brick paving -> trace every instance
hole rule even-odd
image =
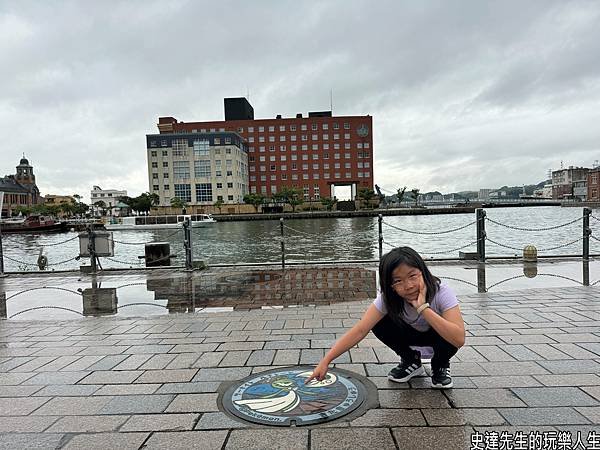
[[[368,377],[377,386],[379,406],[347,421],[342,418],[329,424],[283,429],[236,422],[218,409],[217,400],[220,382],[236,380],[273,367],[316,363],[328,346],[357,320],[368,304],[367,300],[311,305],[301,302],[293,307],[157,315],[140,318],[115,316],[36,321],[0,320],[0,449],[108,449],[192,449],[252,449],[469,448],[472,436],[500,434],[517,439],[543,433],[542,439],[568,430],[575,441],[578,431],[584,444],[589,436],[600,435],[600,287],[575,287],[464,295],[459,296],[467,328],[466,345],[453,360],[454,389],[446,391],[430,390],[428,377],[415,378],[405,385],[388,382],[386,374],[398,358],[371,335],[336,361],[337,366]],[[243,301],[244,306],[259,301],[254,297]],[[323,280],[320,289],[328,289]]]

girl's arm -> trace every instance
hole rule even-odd
[[[318,365],[311,375],[306,381],[306,383],[313,379],[322,380],[327,373],[329,364],[340,355],[347,351],[363,339],[369,332],[384,316],[372,303],[360,320],[335,343]]]
[[[454,346],[458,348],[462,347],[465,342],[465,334],[464,321],[463,321],[459,306],[458,305],[443,312],[441,316],[430,308],[426,308],[421,314],[423,317],[439,335]]]
[[[440,315],[430,308],[426,308],[421,311],[421,315],[440,336],[453,345],[458,348],[462,347],[465,342],[465,333],[464,322],[458,305],[445,311]],[[425,304],[427,289],[423,279],[421,278],[419,288],[419,294],[417,299],[409,302],[416,309]]]

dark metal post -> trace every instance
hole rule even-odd
[[[192,256],[191,233],[191,229],[190,218],[186,217],[183,223],[184,237],[185,262],[186,270],[193,270]]]
[[[486,281],[486,264],[484,263],[478,263],[477,266],[477,281],[478,293],[483,293],[487,292]]]
[[[88,251],[90,255],[91,271],[94,275],[97,271],[97,266],[95,246],[95,233],[93,229],[93,225],[88,226]]]
[[[588,260],[584,260],[583,263],[583,285],[585,286],[589,286],[590,282],[589,281],[589,272],[590,274],[589,267],[589,262]]]
[[[0,226],[0,277],[4,277],[7,275],[4,273],[4,269],[3,250],[2,235],[1,228],[1,224]]]
[[[282,269],[285,269],[285,253],[284,232],[284,218],[280,218],[280,225],[281,245],[281,251],[282,265]]]
[[[589,260],[589,237],[592,233],[589,225],[590,221],[591,208],[583,208],[583,258],[585,261]]]
[[[477,258],[479,262],[485,262],[485,239],[486,235],[485,230],[485,218],[486,214],[484,209],[480,208],[476,209],[477,227]]]
[[[378,214],[378,244],[379,260],[381,260],[383,251],[383,240],[382,223],[383,219],[382,214]]]

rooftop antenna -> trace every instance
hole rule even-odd
[[[561,159],[561,171],[564,167],[563,166],[563,162]]]
[[[333,114],[333,100],[332,89],[330,89],[330,110]]]

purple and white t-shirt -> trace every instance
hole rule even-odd
[[[451,288],[445,284],[440,283],[438,290],[430,302],[430,308],[440,315],[445,311],[458,305],[459,303],[455,294]],[[429,330],[430,326],[426,320],[421,316],[419,316],[415,308],[407,302],[404,305],[404,312],[402,319],[408,324],[418,331],[424,332]],[[383,314],[388,313],[380,291],[373,303],[378,310]],[[429,358],[433,353],[431,347],[422,347],[410,346],[413,348],[419,350],[423,358]]]

